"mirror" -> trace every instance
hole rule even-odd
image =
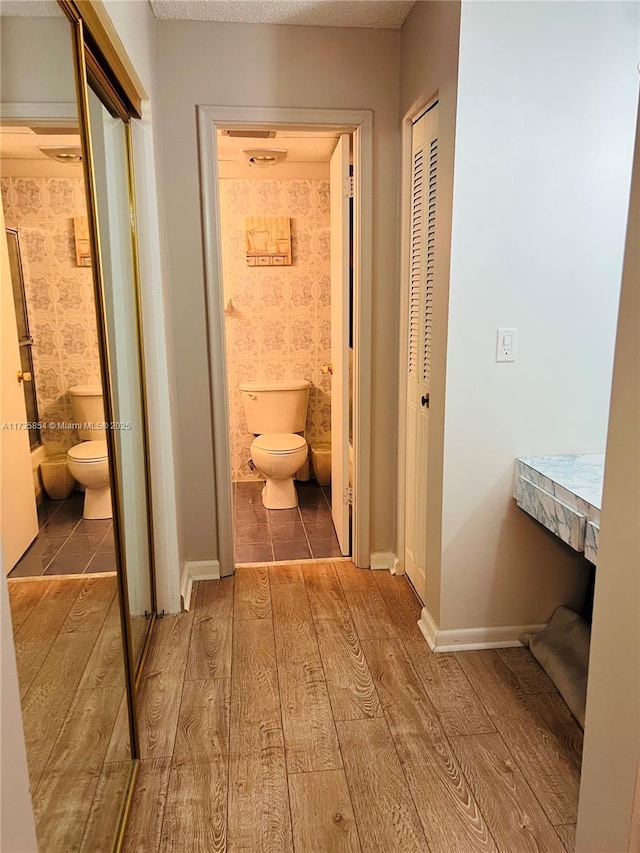
[[[96,94],[89,90],[90,129],[93,154],[107,330],[111,366],[114,422],[112,426],[118,455],[119,480],[118,484],[132,645],[134,672],[139,668],[154,606],[152,586],[151,518],[148,496],[145,404],[143,395],[144,379],[141,361],[141,337],[136,260],[132,238],[127,127],[120,118],[111,116]]]
[[[111,851],[114,846],[134,770],[126,658],[117,567],[104,430],[95,423],[100,420],[104,382],[92,267],[77,263],[75,222],[87,217],[85,176],[78,116],[71,26],[56,4],[2,3],[0,156],[2,295],[2,419],[18,426],[3,433],[0,478],[2,485],[2,542],[11,609],[31,791],[40,853],[67,851]],[[39,426],[29,428],[37,406]],[[134,419],[129,409],[117,416]]]

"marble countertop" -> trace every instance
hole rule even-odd
[[[584,553],[585,557],[593,563],[597,563],[597,553],[604,470],[604,454],[576,454],[533,457],[520,457],[515,460],[513,495],[519,507],[576,550]]]

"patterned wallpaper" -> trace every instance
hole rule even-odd
[[[0,182],[6,226],[18,229],[31,334],[34,340],[33,359],[40,421],[73,422],[67,388],[75,384],[101,383],[92,275],[91,269],[76,266],[73,217],[86,215],[83,178],[39,178],[3,177]],[[66,450],[78,441],[77,435],[69,430],[44,429],[42,439],[48,453]]]
[[[309,443],[329,435],[331,427],[330,375],[321,373],[322,365],[331,362],[329,184],[327,180],[239,180],[221,179],[220,186],[223,268],[226,305],[230,299],[242,317],[225,317],[233,481],[259,479],[248,466],[253,435],[248,434],[238,384],[243,381],[278,378],[305,378],[312,382],[305,436]],[[293,266],[255,268],[247,266],[245,254],[245,219],[250,216],[291,217]]]

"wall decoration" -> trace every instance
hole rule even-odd
[[[249,217],[246,221],[246,241],[247,245],[246,256],[248,266],[288,266],[292,264],[290,220],[288,217]]]
[[[88,221],[86,216],[82,216],[73,218],[74,226],[75,247],[76,255],[76,265],[83,267],[91,267],[91,249],[89,237]]]

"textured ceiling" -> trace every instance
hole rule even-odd
[[[155,16],[159,19],[203,20],[225,22],[286,24],[320,26],[378,28],[399,29],[414,4],[414,0],[149,0]]]

